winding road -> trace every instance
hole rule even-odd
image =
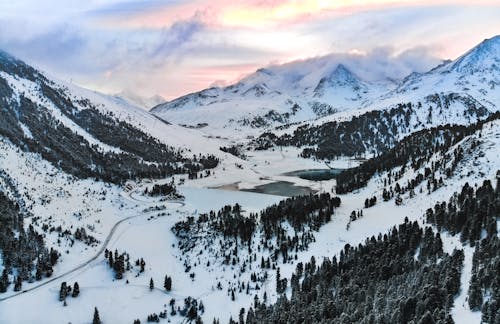
[[[113,225],[103,243],[97,252],[91,258],[69,270],[65,272],[55,276],[32,287],[23,290],[11,295],[4,297],[0,298],[0,302],[11,299],[26,293],[36,290],[49,284],[53,282],[63,278],[77,271],[82,269],[96,260],[101,256],[107,247],[118,227],[123,223],[134,218],[150,216],[157,213],[162,211],[151,211],[153,212],[144,213],[136,215],[129,216],[118,221]],[[176,204],[181,206],[181,207],[185,206],[185,202],[179,200],[167,201],[162,202],[164,205],[169,204]],[[132,194],[135,190],[129,192],[127,196],[134,201],[139,201],[133,198]]]

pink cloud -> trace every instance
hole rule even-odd
[[[118,15],[104,18],[102,22],[109,26],[137,28],[141,27],[154,28],[169,27],[177,21],[195,18],[206,25],[217,28],[232,27],[258,29],[274,27],[286,27],[286,25],[305,22],[334,15],[349,14],[362,11],[399,6],[427,6],[451,4],[470,4],[469,0],[443,0],[439,1],[429,0],[419,0],[415,1],[409,0],[220,0],[216,1],[204,0],[195,0],[188,3],[170,4],[162,8],[157,8],[153,11],[143,11],[136,13],[127,13],[126,19]],[[474,5],[493,5],[498,4],[498,0],[475,0]]]

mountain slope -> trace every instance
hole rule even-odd
[[[424,74],[413,74],[408,77],[394,90],[380,97],[377,102],[361,109],[338,113],[310,122],[299,123],[288,127],[281,127],[263,134],[252,143],[251,148],[266,149],[276,145],[291,145],[303,148],[303,156],[308,157],[313,156],[323,159],[333,159],[340,156],[367,155],[375,155],[392,148],[395,143],[413,132],[446,124],[469,125],[485,119],[499,110],[500,94],[500,64],[500,37],[495,37],[482,43],[456,60],[448,62]]]
[[[409,76],[392,92],[384,97],[388,98],[399,95],[410,96],[424,96],[436,92],[444,92],[465,93],[473,97],[488,108],[496,108],[500,99],[500,36],[496,36],[485,40],[454,61],[449,61],[437,67],[426,73],[421,74],[415,73]]]
[[[452,146],[439,146],[429,155],[420,153],[419,145],[429,148],[421,139],[408,146],[419,157],[392,156],[393,160],[402,162],[399,166],[381,170],[369,181],[367,187],[346,196],[341,196],[343,203],[350,204],[352,212],[346,227],[335,231],[330,228],[324,232],[325,237],[316,239],[325,249],[334,244],[341,245],[332,259],[318,258],[322,252],[321,248],[309,263],[298,266],[288,277],[292,292],[279,295],[271,304],[255,302],[247,312],[247,321],[253,323],[284,322],[307,318],[314,322],[324,322],[326,318],[335,318],[340,322],[355,322],[385,320],[393,322],[406,322],[410,319],[424,323],[437,322],[441,316],[456,323],[480,323],[482,310],[484,322],[493,323],[498,317],[499,283],[497,279],[498,259],[498,210],[500,199],[499,182],[495,185],[495,176],[499,180],[499,161],[500,122],[498,117],[480,125]],[[448,254],[456,260],[443,269],[435,268],[449,258]],[[351,179],[362,175],[364,171],[352,169]],[[377,235],[375,229],[384,223],[387,228]],[[398,292],[387,309],[387,302],[394,291]],[[423,226],[412,236],[406,230]],[[420,248],[408,253],[404,250],[420,244]],[[388,254],[394,254],[385,262],[379,262]],[[439,307],[449,308],[443,312],[435,311]],[[368,197],[363,208],[361,197]],[[425,276],[436,276],[427,282]],[[399,239],[404,243],[397,248]],[[423,292],[425,296],[414,298]],[[474,257],[471,246],[475,246]],[[395,221],[402,222],[394,227]],[[430,257],[429,252],[438,254]],[[347,181],[349,177],[337,180]],[[346,235],[352,239],[343,240]],[[371,258],[365,265],[359,265]],[[323,260],[321,264],[314,260]],[[444,287],[435,287],[445,283]],[[370,198],[375,202],[369,204]]]
[[[49,321],[89,322],[96,306],[104,322],[148,321],[153,313],[165,314],[172,323],[184,323],[200,314],[204,322],[247,317],[249,323],[306,321],[317,322],[434,322],[479,323],[481,307],[490,323],[498,311],[498,280],[494,281],[498,264],[498,240],[490,239],[498,219],[498,194],[486,204],[472,200],[474,195],[453,194],[459,189],[475,187],[476,196],[492,197],[491,185],[478,185],[493,181],[499,169],[500,125],[496,104],[489,103],[496,90],[489,87],[484,95],[479,91],[495,74],[490,50],[471,51],[458,70],[449,63],[413,78],[419,87],[412,91],[409,78],[396,90],[361,109],[336,113],[310,122],[272,130],[252,143],[283,146],[278,149],[249,152],[246,162],[220,153],[223,162],[214,174],[195,180],[183,175],[151,182],[156,169],[162,178],[175,166],[182,172],[213,165],[217,161],[206,156],[241,135],[233,127],[256,132],[289,121],[332,113],[327,106],[312,105],[305,109],[298,103],[338,96],[345,102],[362,103],[372,86],[338,63],[306,74],[307,61],[294,70],[289,66],[263,69],[233,87],[208,89],[170,111],[193,119],[192,129],[168,123],[122,100],[57,81],[3,53],[0,62],[0,181],[1,219],[6,220],[9,230],[0,229],[0,250],[44,238],[41,245],[23,248],[7,276],[7,291],[0,299],[0,312],[6,322],[36,322],[50,311]],[[293,177],[286,171],[325,167],[315,157],[328,159],[365,154],[369,161],[333,179],[316,182]],[[321,194],[282,200],[277,196],[226,190],[230,188],[257,188],[255,183],[268,184],[292,182]],[[146,195],[152,188],[173,181],[186,199],[180,203]],[[296,95],[297,102],[286,103],[287,111],[253,110],[262,103],[274,103],[288,96],[277,90],[285,88]],[[120,264],[117,254],[125,252],[131,264],[119,280],[107,256],[98,252],[105,248],[114,251],[114,265]],[[79,282],[82,295],[60,300],[60,286]],[[206,139],[200,133],[217,127],[227,126],[228,139]],[[338,167],[350,167],[352,159],[343,157],[331,163]],[[239,99],[198,107],[199,103],[228,99],[230,94]],[[111,182],[138,177],[124,188]],[[479,82],[467,90],[454,83],[472,81]],[[241,112],[235,111],[234,102],[249,115],[229,121]],[[59,250],[57,263],[50,262],[51,248]],[[21,291],[12,291],[18,276],[23,280]],[[1,253],[0,271],[5,259],[11,260],[11,253]],[[328,196],[336,189],[344,194],[339,199]],[[12,225],[21,216],[31,217],[22,224]],[[170,275],[172,288],[161,287]],[[134,260],[145,260],[146,266],[134,266]],[[23,226],[36,232],[20,233]],[[44,268],[38,280],[37,267]],[[30,312],[18,312],[28,305]],[[203,125],[204,119],[217,124]],[[477,213],[468,210],[477,205]]]
[[[224,88],[212,88],[188,95],[157,106],[152,109],[153,113],[171,122],[184,125],[205,127],[202,131],[216,135],[226,135],[236,129],[241,136],[256,135],[272,128],[314,121],[316,125],[341,118],[345,119],[375,110],[389,110],[401,104],[412,103],[415,107],[420,103],[425,108],[437,106],[440,111],[447,110],[445,121],[455,114],[455,108],[459,114],[472,105],[488,111],[497,111],[500,100],[500,66],[499,61],[500,35],[481,43],[454,61],[448,61],[425,73],[413,73],[404,79],[395,83],[384,80],[375,83],[366,81],[357,76],[344,65],[333,62],[327,57],[302,61],[260,69],[237,83]]]
[[[175,173],[195,172],[206,167],[214,167],[217,163],[215,157],[211,156],[192,159],[186,157],[188,145],[177,143],[176,147],[169,145],[164,136],[153,136],[141,129],[157,124],[161,125],[154,131],[183,132],[184,142],[191,137],[185,129],[170,126],[146,112],[141,112],[139,108],[117,104],[104,96],[93,96],[92,100],[78,94],[86,91],[71,90],[63,84],[52,81],[40,72],[4,52],[0,52],[0,134],[25,151],[37,152],[45,159],[69,173],[81,177],[96,177],[107,181],[118,182],[137,177],[162,177]]]
[[[172,101],[154,107],[151,111],[155,114],[175,123],[188,125],[207,124],[211,128],[220,129],[226,127],[233,129],[238,129],[242,128],[249,132],[256,128],[266,128],[272,126],[312,119],[339,111],[361,107],[371,102],[375,98],[387,90],[388,84],[376,84],[364,81],[354,74],[345,66],[341,64],[335,64],[325,57],[261,69],[232,85],[222,88],[214,87],[181,97]]]
[[[0,293],[17,294],[24,288],[48,282],[81,263],[82,258],[89,258],[106,238],[106,234],[125,217],[141,216],[141,211],[135,203],[124,199],[122,185],[125,181],[149,178],[162,178],[181,173],[196,177],[199,171],[216,167],[220,159],[209,153],[218,151],[218,143],[203,137],[195,131],[166,123],[144,110],[118,99],[56,80],[0,50],[0,206]]]

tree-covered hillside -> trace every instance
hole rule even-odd
[[[94,177],[110,182],[121,182],[128,179],[141,178],[159,178],[178,173],[194,173],[217,166],[219,160],[213,155],[188,157],[187,151],[169,146],[132,125],[120,120],[112,113],[99,110],[97,106],[88,99],[72,99],[65,89],[59,86],[31,67],[1,51],[0,56],[0,135],[6,138],[23,150],[38,153],[45,159],[66,172],[81,178]]]

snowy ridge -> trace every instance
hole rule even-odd
[[[469,51],[455,61],[447,70],[451,71],[472,73],[477,72],[485,72],[489,70],[494,70],[498,71],[500,68],[500,35],[485,40],[474,48]]]
[[[112,114],[113,118],[123,121],[156,138],[167,145],[183,149],[192,150],[193,153],[217,153],[219,145],[216,141],[208,139],[197,131],[171,124],[153,115],[144,109],[131,102],[133,100],[125,100],[121,97],[108,95],[80,87],[72,83],[61,80],[45,72],[37,70],[1,50],[0,55],[0,78],[5,80],[14,92],[12,96],[19,103],[20,95],[27,96],[33,103],[48,107],[58,121],[60,118],[62,122],[90,142],[97,145],[105,151],[112,151],[117,152],[119,148],[114,148],[96,139],[85,130],[78,126],[68,116],[64,117],[61,112],[57,112],[61,107],[54,103],[52,98],[47,98],[40,89],[42,83],[50,87],[61,96],[68,98],[73,106],[81,111],[89,108],[88,104],[104,115]],[[126,96],[134,97],[132,93]],[[29,137],[29,129],[24,127],[27,131]]]
[[[125,90],[121,92],[114,95],[115,98],[122,100],[126,103],[134,105],[146,110],[148,110],[153,107],[163,103],[166,101],[162,96],[156,95],[149,97],[143,97],[136,94],[134,92]]]
[[[123,153],[119,148],[113,147],[102,142],[91,135],[72,120],[66,116],[55,106],[53,102],[43,96],[38,85],[38,84],[27,79],[20,78],[16,78],[0,70],[0,76],[6,80],[14,91],[13,99],[19,102],[21,93],[29,99],[42,105],[48,109],[54,118],[61,122],[65,126],[72,130],[76,134],[81,136],[92,145],[94,145],[102,152]],[[27,137],[32,137],[31,133],[28,127],[20,122],[19,123]]]
[[[500,92],[498,88],[500,84],[500,35],[486,40],[481,43],[454,61],[447,62],[426,73],[422,74],[415,73],[406,78],[400,86],[385,97],[389,98],[392,95],[398,95],[421,96],[435,92],[437,88],[442,92],[448,92],[467,93],[486,106],[490,109],[498,109],[497,104],[500,98]]]
[[[116,118],[134,126],[146,133],[160,140],[164,143],[168,145],[180,148],[185,148],[197,153],[217,153],[219,144],[216,141],[205,138],[199,131],[184,128],[177,125],[169,124],[166,121],[155,116],[144,109],[119,97],[107,95],[96,91],[83,88],[56,78],[50,77],[73,101],[76,107],[83,108],[79,103],[83,100],[88,99],[103,113],[112,113]]]
[[[497,36],[483,42],[454,61],[448,61],[426,73],[413,73],[402,80],[368,82],[359,78],[343,64],[330,61],[328,57],[301,61],[260,69],[235,84],[222,88],[214,87],[197,92],[154,107],[151,111],[161,117],[174,123],[193,126],[199,124],[208,125],[200,130],[208,134],[226,136],[231,131],[238,130],[242,138],[249,135],[255,136],[264,129],[270,129],[280,125],[310,122],[319,118],[318,123],[325,119],[336,119],[346,115],[356,115],[363,111],[387,109],[399,103],[424,101],[429,95],[456,93],[462,96],[469,96],[491,111],[497,111],[500,100],[500,71],[499,56],[500,37]]]
[[[235,84],[222,88],[214,87],[197,92],[154,107],[151,111],[165,119],[178,124],[194,125],[203,123],[207,123],[210,127],[221,129],[225,127],[244,129],[246,133],[252,133],[252,128],[268,127],[287,123],[313,119],[334,112],[357,108],[367,104],[390,87],[388,83],[374,83],[363,81],[356,76],[344,65],[331,63],[325,58],[319,63],[314,60],[312,62],[302,61],[260,69]],[[264,117],[265,123],[256,124],[251,121]],[[283,118],[275,118],[276,113]],[[192,110],[197,110],[196,114],[192,114]]]

